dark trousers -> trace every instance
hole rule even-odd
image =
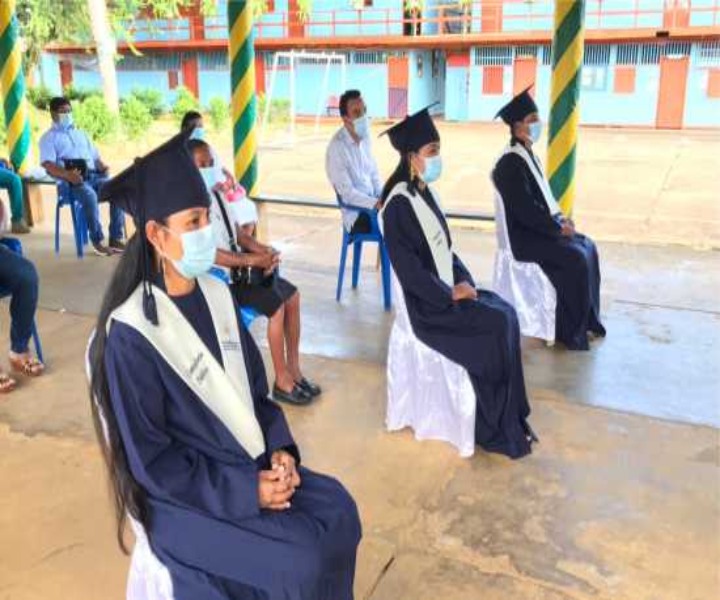
[[[14,253],[0,244],[0,289],[9,291],[11,295],[10,309],[11,321],[11,350],[16,353],[24,353],[28,351],[29,341],[31,337],[33,322],[38,300],[38,277],[34,265],[27,259]]]
[[[353,225],[350,232],[352,234],[361,234],[370,233],[372,230],[372,226],[370,218],[368,214],[362,211],[358,216]]]
[[[90,240],[94,243],[100,243],[104,239],[102,227],[100,220],[98,202],[98,195],[103,184],[107,181],[107,177],[91,172],[83,183],[72,187],[73,193],[82,206],[88,227]],[[109,234],[110,240],[122,240],[124,229],[124,212],[112,202],[110,208],[110,215]]]

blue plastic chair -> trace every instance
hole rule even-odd
[[[343,235],[336,295],[336,301],[340,303],[342,292],[348,247],[353,245],[352,284],[352,289],[357,288],[361,263],[362,249],[363,243],[368,242],[377,243],[380,251],[382,283],[383,289],[384,309],[388,312],[391,308],[391,295],[390,266],[389,259],[383,237],[378,224],[378,215],[376,210],[345,203],[336,191],[337,202],[341,208],[355,210],[368,215],[371,225],[371,232],[359,234],[352,234],[343,226]]]
[[[254,320],[262,315],[253,308],[240,306],[240,315],[243,323],[246,329],[249,329]],[[228,275],[224,270],[214,266],[210,271],[209,274],[229,285],[230,283],[230,279]]]
[[[84,247],[89,242],[88,227],[84,215],[82,206],[76,199],[72,190],[72,187],[67,181],[59,180],[57,183],[57,199],[55,219],[55,255],[59,254],[60,246],[60,214],[61,208],[67,206],[71,208],[71,214],[73,223],[74,235],[77,257],[83,259]]]
[[[0,243],[11,251],[21,256],[23,255],[23,252],[21,242],[15,238],[3,237],[5,238],[0,238]],[[35,321],[33,321],[32,330],[32,335],[36,351],[37,358],[40,362],[44,363],[42,348]],[[11,291],[0,286],[0,299],[11,295]]]

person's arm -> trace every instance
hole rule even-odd
[[[453,253],[453,268],[454,282],[456,285],[462,282],[466,282],[473,287],[476,287],[474,280],[468,269],[457,255],[458,254]]]
[[[273,265],[272,257],[266,254],[237,253],[219,248],[216,250],[215,265],[226,268],[238,268],[255,267],[265,269],[270,269]]]
[[[243,231],[241,226],[236,225],[236,239],[241,248],[246,252],[260,254],[272,254],[276,252],[271,246],[263,244],[251,235],[249,235]]]
[[[112,403],[119,425],[125,449],[133,476],[149,494],[179,506],[211,515],[222,520],[235,521],[259,515],[258,485],[258,466],[249,455],[246,461],[225,463],[208,456],[169,434],[165,409],[168,391],[163,384],[163,373],[158,369],[157,353],[143,337],[126,324],[113,323],[105,353],[105,361]],[[175,373],[167,366],[168,373]]]
[[[440,310],[451,307],[453,303],[451,288],[422,264],[417,250],[424,241],[424,235],[411,206],[405,197],[397,197],[390,200],[383,214],[384,228],[384,239],[393,268],[404,291]]]
[[[58,165],[59,158],[55,146],[52,131],[47,131],[41,138],[39,143],[40,157],[41,164],[46,171],[51,177],[69,182],[74,185],[78,185],[82,183],[82,176],[78,170],[68,170]]]
[[[560,235],[561,229],[560,224],[537,204],[534,189],[530,181],[530,173],[523,159],[514,155],[506,155],[499,162],[493,174],[493,180],[502,198],[506,214],[526,228],[542,235],[555,238]]]
[[[340,196],[343,202],[346,204],[370,209],[375,208],[380,198],[362,192],[354,187],[349,173],[350,167],[346,160],[345,154],[342,149],[332,144],[326,156],[326,173],[335,190]]]
[[[245,363],[252,392],[256,417],[264,434],[266,447],[266,453],[269,458],[278,450],[284,450],[293,456],[299,466],[301,458],[298,447],[291,433],[282,409],[269,398],[269,391],[267,377],[261,355],[252,337],[244,327],[240,326],[241,344],[242,342]]]

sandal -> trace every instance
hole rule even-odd
[[[6,394],[12,392],[16,388],[17,382],[11,377],[5,373],[0,372],[0,394]]]
[[[10,364],[14,371],[28,377],[38,377],[44,372],[45,368],[44,364],[35,357],[29,354],[17,354],[11,353],[9,357]]]

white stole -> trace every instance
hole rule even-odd
[[[507,154],[512,153],[516,154],[524,160],[534,177],[542,193],[551,216],[555,215],[562,212],[560,207],[553,194],[548,181],[545,176],[538,168],[525,147],[519,144],[508,145],[505,149],[501,157]]]
[[[408,191],[406,182],[399,182],[388,195],[388,200],[380,213],[381,217],[392,198],[398,195],[404,196],[410,203],[418,220],[429,247],[440,279],[450,287],[454,287],[453,260],[453,254],[449,244],[447,236],[441,222],[419,193],[412,194]],[[433,191],[428,187],[438,207],[439,203]],[[384,227],[383,219],[380,220]]]
[[[156,300],[159,324],[155,326],[146,319],[143,310],[143,287],[141,283],[126,301],[111,314],[108,320],[108,331],[113,320],[127,324],[137,331],[152,345],[175,372],[227,428],[240,445],[255,459],[265,452],[264,436],[255,416],[253,400],[243,355],[235,307],[227,285],[209,276],[201,276],[197,281],[208,305],[221,351],[224,367],[214,357],[195,330],[164,291],[153,285],[153,293]]]

